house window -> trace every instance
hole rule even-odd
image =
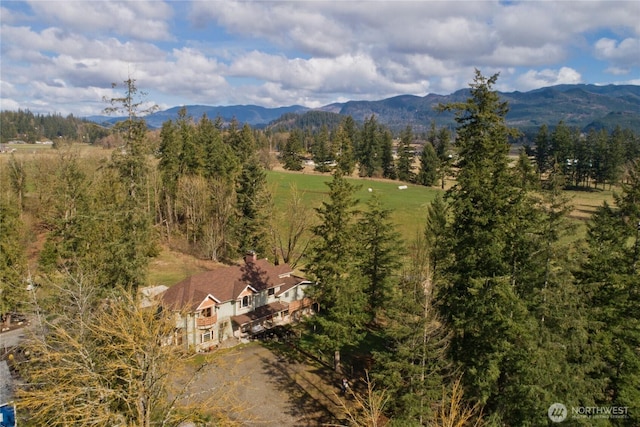
[[[289,291],[285,292],[284,296],[286,297],[284,298],[288,298],[289,296]]]
[[[244,296],[241,301],[241,307],[244,308],[249,307],[251,303],[251,297],[249,296]]]
[[[210,330],[209,332],[203,333],[201,337],[203,343],[210,341],[211,341],[212,337],[212,334]]]
[[[269,288],[268,291],[268,295],[271,296],[275,294],[275,288]]]
[[[212,311],[211,307],[208,307],[202,310],[202,316],[205,317],[211,317],[212,313]]]

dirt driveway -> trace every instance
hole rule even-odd
[[[304,363],[270,350],[259,343],[255,342],[231,349],[222,356],[223,369],[215,368],[203,374],[197,382],[206,386],[214,386],[218,384],[230,384],[225,387],[225,392],[242,408],[241,412],[232,414],[233,418],[244,426],[257,427],[295,427],[333,425],[341,425],[332,414],[340,414],[340,406],[336,397],[337,387],[331,373],[322,368],[315,367],[311,364]]]

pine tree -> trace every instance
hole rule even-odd
[[[301,153],[302,149],[302,142],[303,136],[302,131],[298,129],[294,129],[289,135],[284,148],[281,154],[281,156],[283,163],[283,167],[288,170],[298,171],[303,169]]]
[[[341,124],[338,129],[335,136],[336,144],[338,146],[337,165],[337,169],[343,174],[348,176],[352,174],[355,168],[354,143],[348,129],[349,124],[348,120],[351,117],[347,117]]]
[[[420,158],[420,170],[417,177],[417,182],[422,185],[427,186],[433,186],[437,181],[437,174],[439,162],[435,151],[431,143],[427,141],[424,145]]]
[[[397,179],[397,173],[393,156],[393,139],[391,134],[388,129],[381,129],[380,159],[381,163],[382,171],[382,177],[390,179]]]
[[[157,154],[159,158],[158,169],[159,170],[162,184],[161,196],[162,202],[160,223],[164,222],[167,228],[167,238],[171,237],[171,227],[177,220],[175,209],[175,204],[178,180],[181,174],[180,167],[180,158],[182,150],[181,140],[178,136],[178,131],[177,127],[173,121],[169,120],[163,123],[160,134],[161,140]]]
[[[400,145],[399,143],[398,151],[397,172],[399,181],[413,182],[415,178],[415,175],[413,171],[414,152],[412,147],[413,139],[413,134],[411,126],[407,126],[401,134]]]
[[[347,346],[356,344],[363,338],[366,323],[369,319],[366,309],[368,301],[363,278],[356,266],[357,242],[355,238],[356,224],[356,206],[358,201],[352,197],[356,189],[340,174],[334,173],[332,181],[328,183],[329,189],[329,200],[323,202],[321,207],[317,208],[320,224],[313,228],[315,239],[312,247],[307,271],[316,284],[312,295],[319,305],[319,313],[309,320],[314,329],[311,335],[320,349],[333,352],[336,371],[340,369],[340,353]]]
[[[60,154],[55,175],[55,181],[51,184],[54,196],[51,215],[46,220],[49,230],[40,261],[41,266],[50,271],[71,272],[94,263],[98,242],[92,241],[92,236],[95,232],[95,210],[90,202],[89,182],[85,172],[81,168],[77,155]]]
[[[237,200],[236,204],[237,214],[236,223],[237,249],[241,254],[251,250],[261,254],[269,253],[274,245],[269,243],[269,221],[271,205],[271,196],[267,187],[265,172],[254,153],[243,166],[237,181],[236,190]]]
[[[526,253],[528,242],[525,238],[514,241],[518,227],[528,216],[526,191],[518,183],[508,165],[509,138],[516,133],[507,127],[505,119],[508,107],[492,88],[499,75],[486,78],[477,71],[471,87],[471,95],[467,102],[447,105],[443,109],[456,111],[458,160],[459,173],[456,186],[447,192],[452,218],[450,230],[451,250],[455,257],[447,268],[448,280],[436,290],[440,310],[452,331],[451,357],[464,372],[463,380],[471,398],[487,405],[487,409],[504,422],[517,424],[527,412],[527,406],[505,397],[502,391],[518,384],[518,378],[525,379],[519,367],[530,363],[531,353],[522,349],[529,348],[535,337],[532,332],[536,321],[530,316],[528,304],[520,296],[514,260]],[[517,387],[511,391],[519,395],[525,391]]]
[[[539,129],[535,139],[535,158],[538,172],[540,175],[544,175],[548,172],[552,165],[551,158],[551,144],[548,126],[544,123]]]
[[[374,376],[388,391],[392,397],[391,404],[393,419],[401,425],[428,425],[433,419],[436,403],[441,394],[449,366],[446,351],[449,341],[448,333],[433,304],[433,292],[437,284],[446,249],[443,240],[446,233],[446,207],[441,197],[437,198],[429,209],[424,237],[420,236],[412,246],[408,265],[400,281],[391,290],[385,304],[382,333],[384,348],[373,353],[377,362]]]
[[[229,186],[235,180],[239,172],[240,166],[240,159],[234,152],[231,146],[223,142],[222,119],[219,117],[213,122],[204,115],[199,121],[196,128],[196,139],[199,145],[203,147],[205,154],[204,176],[209,180],[221,180],[229,183]]]
[[[378,176],[382,176],[382,159],[381,148],[382,142],[381,135],[377,121],[373,114],[371,117],[365,120],[359,140],[357,154],[357,158],[359,165],[359,175],[369,177]]]
[[[122,230],[119,241],[112,241],[110,261],[118,272],[115,276],[120,285],[129,288],[134,294],[145,281],[148,258],[156,252],[152,226],[152,213],[150,209],[153,205],[148,198],[147,190],[149,169],[147,157],[150,153],[147,143],[147,123],[138,115],[152,111],[158,107],[140,111],[144,102],[139,98],[146,94],[138,91],[134,79],[130,78],[124,82],[124,97],[109,99],[111,106],[104,110],[108,113],[126,113],[126,119],[114,126],[115,130],[121,133],[125,144],[120,150],[114,150],[110,165],[117,175],[117,182],[113,182],[113,186],[121,188],[124,193],[121,199],[112,199],[110,202],[120,206],[118,210],[123,216],[112,220],[119,221],[119,226]]]
[[[374,193],[367,203],[367,207],[357,225],[357,234],[360,238],[359,252],[357,261],[362,275],[366,282],[366,291],[369,299],[368,304],[368,311],[374,320],[382,309],[385,302],[392,292],[393,283],[397,280],[397,272],[401,264],[400,259],[403,249],[399,234],[395,231],[390,219],[391,211],[383,207],[379,196]]]
[[[624,406],[636,409],[640,398],[640,310],[637,302],[640,295],[638,284],[640,280],[640,161],[635,163],[621,194],[615,194],[615,206],[610,206],[606,203],[593,215],[588,231],[588,245],[586,262],[580,272],[580,277],[587,294],[592,322],[591,329],[593,349],[603,364],[591,374],[605,382],[605,392],[600,398],[598,403],[603,405]],[[619,420],[619,425],[637,425],[640,420],[637,410],[629,410],[629,418]]]
[[[180,156],[180,169],[181,175],[197,175],[202,174],[204,166],[204,155],[203,146],[199,144],[196,139],[194,123],[192,117],[187,115],[187,111],[184,106],[178,113],[178,117],[176,122],[177,126],[177,132],[181,141],[180,145],[181,149]]]
[[[551,154],[553,161],[561,166],[563,173],[570,183],[573,179],[574,153],[574,134],[570,128],[562,121],[560,121],[551,134]]]
[[[446,179],[451,173],[453,158],[451,151],[451,134],[448,128],[442,127],[437,133],[436,142],[434,146],[438,160],[437,173],[439,179],[441,183],[441,187],[444,191]]]
[[[328,163],[332,160],[329,148],[329,134],[327,126],[323,125],[319,133],[315,136],[312,148],[312,153],[316,171],[321,172],[329,172],[330,168]]]

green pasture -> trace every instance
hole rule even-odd
[[[406,241],[412,240],[418,232],[422,232],[425,223],[427,206],[441,190],[427,187],[394,181],[348,178],[350,182],[358,187],[355,198],[359,200],[361,209],[366,209],[366,201],[374,194],[378,194],[384,206],[392,211],[391,219],[396,225],[398,230]],[[328,188],[326,184],[333,178],[329,175],[309,174],[272,171],[268,171],[267,179],[273,194],[276,211],[283,212],[286,208],[291,196],[291,189],[296,188],[301,197],[310,206],[315,208],[320,206],[322,202],[328,200]],[[402,185],[407,185],[406,189],[398,189]]]

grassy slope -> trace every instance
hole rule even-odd
[[[396,181],[350,178],[351,183],[359,187],[355,195],[360,202],[360,207],[364,209],[366,201],[375,193],[380,194],[384,206],[392,211],[392,219],[405,241],[413,238],[416,232],[421,232],[426,216],[426,208],[440,190],[417,185],[407,184]],[[303,198],[311,207],[319,207],[323,201],[328,200],[328,187],[326,183],[332,179],[330,175],[310,174],[270,171],[267,175],[269,184],[274,194],[275,206],[276,210],[281,212],[285,209],[290,196],[291,186],[295,186],[299,193],[303,193]],[[407,189],[401,190],[397,187],[407,185]],[[368,191],[369,187],[372,191]]]

